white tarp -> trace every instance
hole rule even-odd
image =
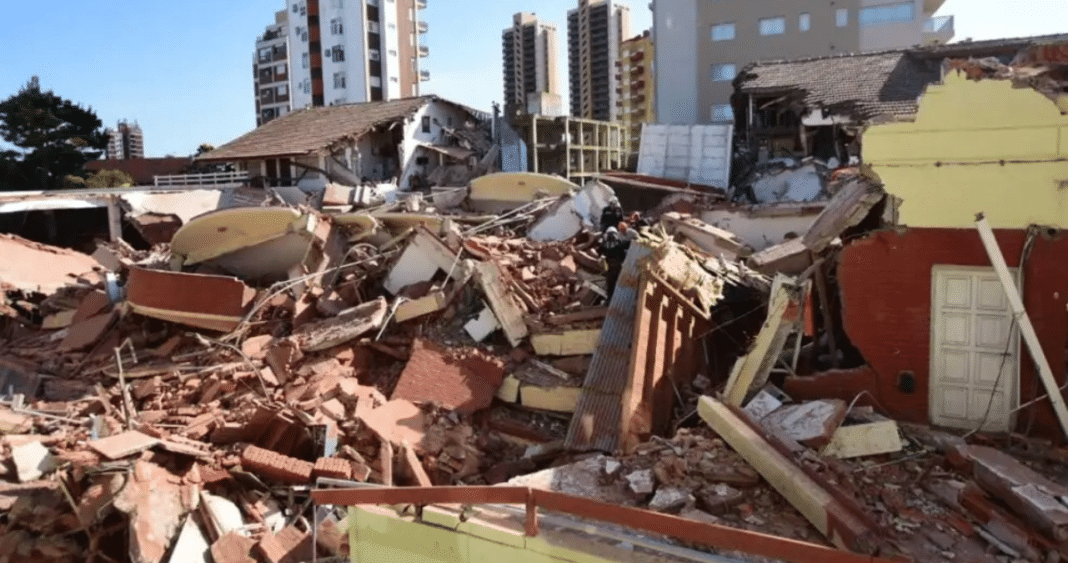
[[[699,125],[669,125],[645,124],[642,130],[637,172],[641,174],[685,182],[725,188],[729,186],[733,124]]]

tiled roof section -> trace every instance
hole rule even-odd
[[[796,93],[804,106],[852,115],[860,119],[868,119],[881,115],[913,115],[917,110],[917,101],[928,84],[941,80],[939,64],[914,57],[903,51],[888,52],[810,59],[795,61],[757,62],[745,68],[737,79],[738,91],[745,93]]]
[[[307,155],[323,149],[347,137],[358,137],[379,125],[390,123],[414,114],[423,106],[436,98],[432,96],[425,96],[387,101],[309,108],[292,112],[280,118],[273,120],[238,138],[198,158],[201,161],[232,161],[258,158]]]

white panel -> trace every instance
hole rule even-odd
[[[969,403],[969,394],[966,388],[947,385],[936,391],[938,398],[938,406],[942,417],[963,420],[967,419]]]
[[[944,381],[948,383],[954,383],[967,384],[971,379],[970,375],[971,363],[970,353],[953,350],[943,350],[942,359]]]
[[[955,307],[965,307],[970,308],[972,296],[971,281],[971,277],[951,276],[946,276],[944,283],[944,299],[940,304]]]
[[[993,388],[998,376],[999,371],[1009,367],[1010,360],[1000,354],[994,354],[978,353],[976,356],[976,369],[973,379],[973,383],[987,391]],[[1003,379],[1007,376],[1003,373],[1002,377]],[[1006,372],[1010,370],[1005,369]]]
[[[978,286],[977,290],[978,294],[978,308],[983,309],[1002,311],[1009,309],[1006,295],[1000,281],[995,277],[984,277],[978,281]]]
[[[943,345],[952,346],[966,346],[971,344],[971,324],[972,320],[970,315],[958,313],[948,313],[943,313],[943,321],[941,335]]]
[[[997,353],[1003,353],[1006,347],[1006,340],[1010,335],[1011,319],[1004,316],[997,317],[986,314],[976,316],[975,324],[976,328],[976,334],[975,345],[979,348],[990,349]]]
[[[647,124],[643,126],[637,169],[638,173],[677,181],[709,185],[726,188],[729,184],[732,125],[713,125],[679,126]]]

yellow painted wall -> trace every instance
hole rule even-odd
[[[1068,116],[1062,115],[1053,101],[1030,88],[1014,88],[1009,80],[970,81],[952,71],[943,84],[930,86],[921,98],[915,122],[874,125],[863,134],[863,158],[883,181],[887,192],[902,199],[899,222],[910,227],[974,228],[975,214],[983,211],[994,228],[1023,228],[1031,224],[1068,227],[1068,183],[1068,151]],[[1002,160],[1049,161],[1058,159],[1062,162],[997,163]]]
[[[525,537],[522,532],[484,522],[477,518],[462,522],[450,511],[433,507],[424,508],[424,523],[400,517],[383,507],[363,507],[350,509],[350,558],[353,563],[375,561],[410,561],[451,563],[471,562],[542,563],[556,562],[607,563],[618,561],[648,561],[656,559],[585,538],[552,538],[551,533],[532,538]]]

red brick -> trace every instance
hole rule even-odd
[[[352,478],[353,467],[351,462],[338,458],[328,458],[324,457],[318,459],[314,465],[313,474],[315,478],[322,477],[338,479],[351,480]]]
[[[222,536],[212,545],[210,550],[213,560],[217,563],[254,563],[255,560],[249,556],[256,542],[250,538],[241,535],[235,532],[231,532]]]
[[[902,421],[928,423],[931,293],[932,265],[945,265],[989,267],[990,261],[975,229],[950,229],[916,228],[902,232],[884,231],[847,245],[841,253],[837,275],[843,301],[842,316],[846,333],[871,368],[871,377],[843,382],[834,397],[850,400],[863,390],[869,390],[890,415]],[[1024,271],[1026,282],[1024,303],[1057,380],[1063,382],[1065,375],[1065,343],[1068,339],[1068,317],[1065,313],[1068,294],[1068,237],[1060,235],[1052,238],[1040,236],[1036,240]],[[1019,413],[1018,424],[1031,425],[1035,434],[1048,439],[1063,441],[1049,401],[1041,401]],[[1009,267],[1018,267],[1026,235],[1025,230],[996,230],[995,235]],[[1032,362],[1021,359],[1019,388],[1022,404],[1046,392],[1037,379]],[[904,371],[913,372],[916,383],[914,393],[905,393],[898,388],[898,377]]]
[[[470,413],[489,406],[504,376],[503,367],[477,357],[470,357],[460,362],[451,361],[445,357],[445,350],[425,341],[417,340],[413,343],[411,356],[390,399],[404,399],[415,402],[431,402],[461,413]]]
[[[268,534],[256,545],[256,549],[262,559],[268,563],[301,563],[312,560],[314,553],[314,548],[311,537],[308,533],[299,530],[292,525],[275,534]]]
[[[281,482],[295,484],[305,484],[311,480],[314,467],[312,463],[294,458],[284,456],[275,452],[254,446],[247,446],[241,455],[241,463],[243,468],[252,471],[270,479]]]

